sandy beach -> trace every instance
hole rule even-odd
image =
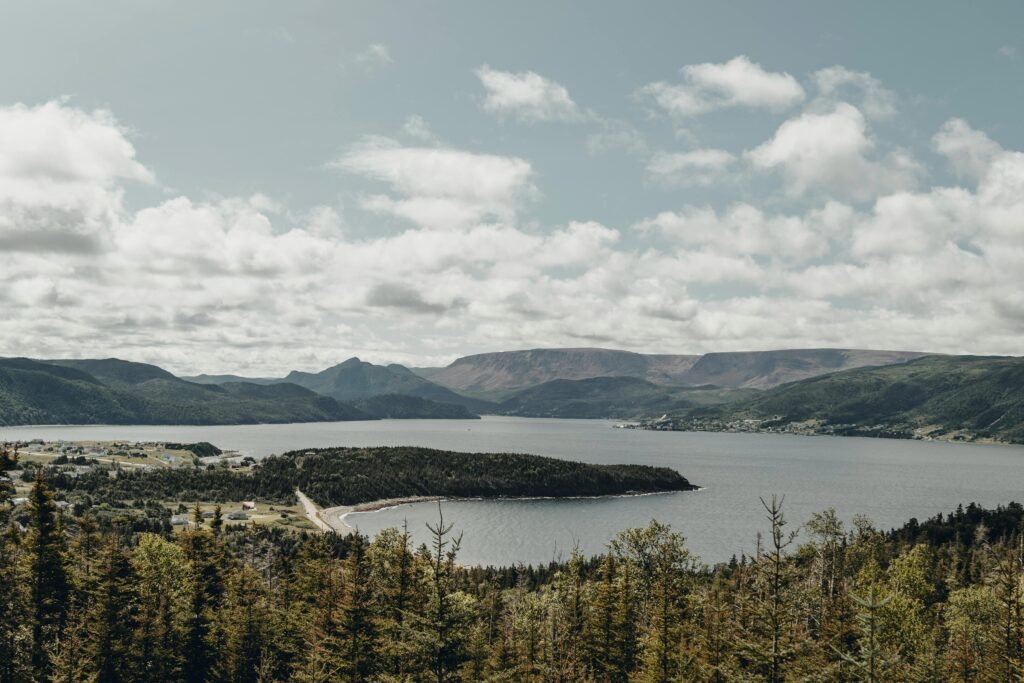
[[[382,499],[349,506],[336,506],[328,508],[320,508],[308,496],[296,489],[296,494],[305,511],[307,518],[319,529],[326,532],[333,532],[342,535],[348,535],[356,531],[355,527],[350,526],[345,520],[348,514],[359,512],[372,512],[400,505],[414,503],[447,500],[442,496],[425,496]]]

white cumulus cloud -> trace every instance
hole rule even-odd
[[[847,103],[840,103],[826,113],[806,112],[783,123],[769,140],[745,154],[756,169],[781,172],[790,194],[801,195],[816,190],[828,193],[835,197],[863,201],[869,200],[881,194],[914,187],[920,167],[907,153],[897,150],[880,159],[872,158],[871,153],[876,144],[868,132],[865,117],[857,108]]]
[[[963,119],[949,119],[932,138],[932,143],[935,150],[946,158],[952,169],[958,176],[978,180],[990,167],[995,158],[1003,153],[1002,148],[984,133],[973,128]]]
[[[648,84],[640,90],[640,94],[651,97],[660,107],[673,116],[686,117],[700,114],[727,107],[764,108],[775,111],[785,110],[803,101],[805,93],[798,81],[788,73],[769,72],[743,54],[723,63],[707,63],[688,65],[682,68],[683,84],[674,84],[662,81]]]
[[[385,183],[403,197],[396,199],[384,196],[371,199],[369,205],[375,210],[390,212],[426,225],[437,225],[439,220],[465,222],[491,217],[509,220],[516,215],[523,203],[533,198],[538,193],[532,182],[533,170],[530,163],[521,158],[475,153],[448,147],[409,147],[385,138],[370,138],[357,145],[329,165]]]
[[[564,86],[532,71],[518,72],[500,71],[484,65],[474,71],[487,92],[483,105],[484,110],[501,115],[510,115],[523,122],[532,123],[545,121],[568,122],[584,121],[588,117],[573,100]]]

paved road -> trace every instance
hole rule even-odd
[[[340,519],[339,514],[351,510],[344,506],[322,510],[307,496],[297,488],[296,495],[303,506],[307,517],[317,528],[324,532],[332,532],[344,535],[351,533],[352,529]]]

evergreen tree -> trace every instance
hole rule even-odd
[[[4,472],[17,469],[18,465],[18,456],[15,450],[12,450],[7,443],[0,445],[0,472]]]
[[[180,543],[191,566],[192,580],[188,606],[185,617],[183,677],[186,683],[203,683],[208,679],[217,655],[217,645],[213,628],[214,615],[223,602],[225,586],[223,560],[220,550],[212,534],[205,530],[189,531],[180,534]]]
[[[429,570],[422,584],[426,597],[422,612],[416,616],[414,635],[417,647],[429,680],[441,683],[459,680],[459,669],[466,655],[465,650],[468,624],[474,605],[470,597],[455,589],[455,562],[461,542],[461,536],[450,538],[453,525],[445,525],[439,503],[439,523],[427,526],[432,536],[432,544],[428,556]]]
[[[63,624],[69,589],[65,560],[66,546],[61,523],[52,492],[41,469],[39,469],[29,498],[31,526],[27,541],[31,595],[31,613],[32,635],[31,661],[34,674],[38,679],[46,679],[50,674],[49,660],[47,652],[51,643],[57,636]]]
[[[194,581],[191,567],[182,548],[153,534],[147,533],[141,535],[132,555],[132,564],[135,576],[136,618],[134,641],[134,651],[139,663],[138,678],[146,680],[173,680],[179,676],[182,664],[179,644],[184,636],[187,611]]]
[[[892,673],[893,664],[882,641],[882,611],[892,600],[892,596],[882,595],[876,583],[872,580],[864,596],[854,595],[853,599],[858,609],[857,615],[858,635],[857,650],[852,654],[844,654],[844,658],[853,665],[858,680],[868,683],[878,683],[894,680]]]
[[[210,527],[212,532],[216,537],[220,537],[222,532],[224,523],[221,506],[218,502],[215,507],[213,516]]]
[[[759,538],[757,558],[754,567],[753,597],[751,618],[744,637],[744,656],[755,671],[761,671],[768,683],[779,683],[783,680],[785,663],[793,654],[791,646],[799,640],[790,629],[793,624],[788,592],[792,578],[792,568],[787,561],[786,552],[795,540],[795,533],[786,533],[785,528],[787,523],[783,511],[783,500],[773,495],[770,502],[760,499],[770,525],[768,549],[762,548]]]
[[[336,560],[328,543],[328,537],[324,536],[304,546],[294,572],[296,594],[291,611],[290,622],[302,634],[301,651],[296,653],[297,666],[294,678],[302,683],[316,683],[320,681],[335,681],[340,679],[344,668],[344,660],[340,630],[345,579],[341,565]]]
[[[609,554],[602,560],[595,589],[588,628],[590,656],[590,666],[597,680],[612,683],[617,683],[626,679],[626,673],[623,660],[621,633],[624,627],[621,612],[618,608],[618,567],[614,555]]]
[[[286,629],[286,625],[270,604],[267,588],[257,571],[252,566],[242,565],[229,575],[224,603],[217,613],[217,628],[223,635],[221,641],[223,645],[216,667],[217,679],[234,683],[257,683],[261,676],[272,678],[276,675],[280,659],[274,635],[282,636]]]
[[[49,654],[52,668],[51,679],[54,683],[94,683],[97,679],[96,673],[93,669],[94,661],[90,658],[88,650],[89,638],[88,612],[82,606],[74,605],[68,611],[61,634],[53,644]]]
[[[557,670],[563,680],[578,680],[582,677],[584,660],[584,632],[588,602],[585,592],[585,580],[583,575],[584,559],[577,546],[573,551],[567,564],[556,576],[554,590],[557,597],[552,604],[553,644]]]
[[[997,675],[999,680],[1008,683],[1015,683],[1024,678],[1024,662],[1022,662],[1022,639],[1024,632],[1022,601],[1022,564],[1020,550],[1002,548],[990,549],[989,553],[992,557],[993,566],[987,580],[993,591],[998,602],[999,610],[999,622],[996,647],[1001,669]]]
[[[118,683],[131,680],[132,668],[129,661],[132,657],[133,595],[134,579],[129,558],[117,536],[111,534],[106,541],[90,611],[89,638],[87,649],[92,665],[92,674],[98,683]]]
[[[26,644],[30,643],[33,628],[23,616],[30,613],[30,596],[28,588],[31,582],[30,567],[25,556],[26,551],[24,541],[14,525],[8,522],[6,527],[0,528],[0,594],[0,683],[12,683],[29,680],[31,676],[31,654]]]
[[[373,612],[373,593],[369,575],[370,569],[366,555],[367,549],[367,540],[361,535],[357,533],[353,535],[348,557],[345,563],[345,587],[341,605],[340,633],[344,655],[344,663],[342,669],[344,680],[354,683],[359,683],[367,679],[373,671],[375,659],[376,634],[372,618]]]
[[[420,612],[422,607],[418,587],[418,567],[411,547],[411,536],[404,525],[402,531],[395,529],[386,529],[379,533],[370,546],[367,553],[370,563],[374,600],[377,606],[377,629],[379,636],[378,654],[380,659],[380,670],[387,675],[399,679],[403,678],[408,669],[413,652],[407,615]]]

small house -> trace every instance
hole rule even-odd
[[[237,512],[232,512],[227,515],[227,520],[249,520],[249,515],[244,512],[240,511],[235,511]]]
[[[176,514],[171,516],[170,524],[174,526],[183,526],[189,524],[189,519],[188,515],[184,514]]]
[[[254,510],[256,507],[256,503],[252,501],[243,501],[241,505],[243,510]]]

